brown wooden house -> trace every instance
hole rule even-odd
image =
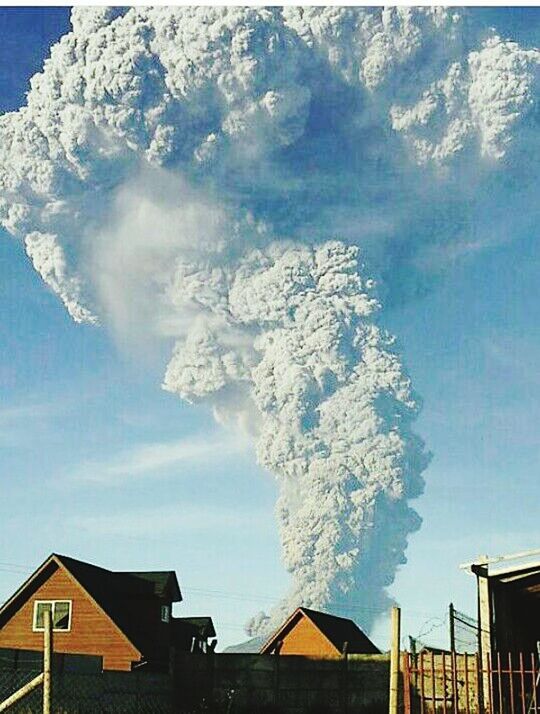
[[[352,620],[305,608],[300,606],[272,635],[265,643],[260,650],[260,654],[298,655],[329,658],[340,657],[346,653],[351,654],[380,654],[379,650],[359,628]]]
[[[172,613],[172,604],[183,600],[174,571],[144,572],[115,572],[58,554],[52,554],[28,579],[0,609],[0,649],[41,651],[43,640],[43,612],[48,609],[52,611],[55,653],[101,656],[104,670],[129,670],[142,666],[153,669],[162,669],[168,666],[171,650],[178,648],[184,649],[184,642],[177,642],[177,630]]]

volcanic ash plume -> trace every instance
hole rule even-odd
[[[379,325],[380,307],[416,297],[440,279],[450,261],[507,238],[509,223],[536,219],[521,208],[537,191],[538,134],[535,130],[540,55],[475,24],[475,16],[442,9],[329,8],[76,8],[72,14],[73,29],[54,46],[42,72],[32,78],[26,106],[0,118],[0,223],[21,242],[32,264],[77,322],[110,324],[125,340],[168,341],[173,348],[163,387],[189,401],[210,405],[219,421],[234,424],[253,435],[259,462],[275,475],[279,484],[278,517],[285,564],[293,579],[288,598],[270,614],[253,619],[251,633],[264,631],[298,603],[351,615],[368,627],[389,602],[386,590],[404,556],[408,534],[419,526],[419,518],[407,503],[421,492],[428,456],[411,427],[419,407],[392,339]]]
[[[427,462],[421,443],[409,430],[417,407],[390,338],[375,325],[374,316],[379,307],[372,295],[372,282],[362,275],[357,248],[331,241],[318,247],[273,245],[248,254],[232,272],[222,293],[227,303],[217,302],[228,321],[217,329],[199,325],[177,347],[165,378],[165,387],[188,399],[217,396],[224,388],[234,386],[236,395],[245,385],[257,409],[257,452],[260,463],[277,475],[281,489],[278,508],[284,562],[293,576],[293,587],[283,612],[300,603],[316,608],[331,605],[347,612],[347,597],[355,600],[368,625],[373,618],[375,604],[380,607],[383,587],[391,583],[396,565],[402,560],[406,534],[418,525],[418,517],[406,506],[406,499],[420,494],[422,483],[420,474]],[[244,331],[249,349],[235,348],[227,330]],[[210,274],[202,283],[210,284]]]

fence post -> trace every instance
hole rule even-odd
[[[271,661],[273,662],[274,672],[274,703],[276,707],[279,706],[280,698],[280,664],[281,656],[278,654],[272,657]]]
[[[349,660],[348,653],[349,643],[345,641],[342,654],[343,662],[343,674],[342,691],[341,689],[342,696],[342,700],[341,710],[344,714],[348,714],[349,710],[349,685],[348,666]]]
[[[398,714],[399,690],[400,651],[400,628],[401,612],[399,607],[393,607],[391,619],[391,641],[390,664],[390,678],[389,701],[389,714]]]
[[[404,714],[411,714],[411,683],[410,660],[411,655],[408,652],[404,652],[402,656],[403,658],[403,694]]]
[[[453,603],[449,603],[449,624],[450,646],[450,651],[455,653],[455,631],[454,612],[454,608]]]
[[[43,714],[50,714],[51,710],[52,676],[51,678],[53,642],[52,613],[51,609],[46,609],[44,613],[44,638],[43,671]]]
[[[473,566],[472,571],[476,575],[477,581],[478,615],[479,650],[482,675],[481,689],[483,706],[485,711],[491,712],[493,703],[491,698],[492,678],[491,666],[492,646],[492,617],[490,595],[490,589],[487,566],[483,565]]]

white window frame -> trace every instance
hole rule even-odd
[[[161,609],[160,614],[161,622],[168,624],[170,622],[171,610],[170,605],[164,604],[166,605],[161,605]],[[165,613],[165,618],[164,616]]]
[[[43,604],[51,604],[51,612],[54,612],[54,607],[56,603],[69,603],[68,628],[57,628],[53,626],[53,631],[59,633],[71,631],[73,601],[70,599],[66,599],[49,600],[35,600],[34,602],[32,628],[33,632],[44,632],[44,627],[37,627],[37,615],[38,605]]]

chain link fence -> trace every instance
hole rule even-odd
[[[0,670],[0,703],[1,703],[19,689],[28,683],[38,675],[42,671],[41,667],[35,669],[13,670]],[[20,703],[12,705],[8,710],[9,714],[30,714],[34,712],[42,712],[42,687],[38,687],[27,695]]]
[[[479,636],[478,623],[476,619],[454,608],[451,603],[449,611],[450,619],[450,635],[452,648],[455,652],[462,653],[475,653],[479,651]]]
[[[69,673],[53,674],[52,707],[52,714],[172,714],[174,710],[173,703],[173,689],[171,679],[167,674],[105,672],[101,674],[75,674]],[[39,674],[40,670],[19,670],[12,671],[0,671],[0,703]],[[9,714],[42,714],[42,687],[38,687],[18,703],[9,708]]]

